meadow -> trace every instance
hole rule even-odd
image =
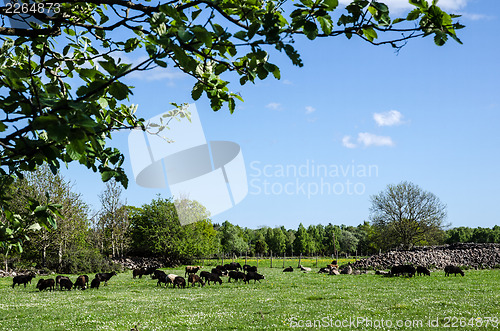
[[[262,263],[259,272],[265,275],[266,279],[254,284],[228,283],[227,278],[223,278],[223,284],[189,287],[184,289],[157,287],[156,281],[145,275],[142,279],[133,279],[131,271],[120,273],[98,289],[45,292],[39,292],[35,287],[39,277],[35,278],[26,288],[20,287],[12,288],[12,278],[0,278],[0,330],[129,330],[137,325],[137,330],[173,330],[288,329],[294,327],[329,327],[333,329],[382,329],[421,330],[458,329],[498,329],[500,314],[500,270],[467,270],[464,277],[457,276],[445,277],[443,271],[435,271],[428,277],[384,277],[373,274],[331,276],[317,273],[317,267],[310,273],[299,272],[283,273],[281,267],[269,268]],[[164,270],[184,276],[183,268]],[[315,261],[305,261],[304,266],[315,266]],[[76,275],[69,275],[72,280],[76,280]]]

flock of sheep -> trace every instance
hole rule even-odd
[[[66,276],[58,275],[54,279],[50,278],[46,279],[41,278],[38,282],[36,288],[42,291],[47,290],[52,291],[56,289],[64,290],[65,289],[69,291],[73,288],[74,289],[79,288],[83,290],[89,287],[89,279],[88,275],[82,275],[78,276],[74,283]],[[106,286],[108,281],[112,276],[116,275],[116,272],[109,273],[97,273],[94,278],[90,284],[90,288],[94,288],[98,289],[101,282],[104,282]],[[16,285],[21,286],[19,285],[24,284],[24,288],[29,282],[31,285],[31,280],[36,277],[34,273],[30,273],[25,275],[18,275],[13,278],[12,289]]]
[[[415,267],[411,265],[396,265],[391,268],[391,271],[376,271],[376,274],[380,275],[391,276],[397,276],[406,275],[412,278],[416,273],[418,276],[423,275],[430,276],[430,272],[426,267],[420,266]],[[317,273],[326,273],[332,275],[347,274],[351,274],[358,275],[362,273],[366,273],[366,271],[357,270],[353,270],[350,263],[344,267],[339,270],[339,266],[337,265],[337,261],[333,260],[331,264],[329,264],[325,267],[321,268]],[[464,276],[464,272],[457,266],[449,265],[444,268],[445,276],[449,276],[451,274],[455,274],[455,277],[458,274]],[[311,271],[311,268],[304,267],[301,265],[299,265],[300,270],[306,272]],[[291,265],[283,270],[283,272],[293,272],[294,270]]]
[[[185,266],[185,277],[174,274],[167,274],[163,271],[153,267],[141,268],[133,270],[133,278],[139,277],[140,279],[144,275],[151,275],[152,279],[157,279],[157,286],[172,284],[172,288],[179,287],[186,288],[186,277],[189,284],[194,287],[198,282],[202,288],[206,284],[210,285],[210,282],[222,284],[221,276],[228,276],[228,282],[243,280],[244,283],[248,283],[252,280],[260,282],[261,279],[266,279],[264,275],[257,273],[257,267],[248,265],[241,266],[238,262],[232,262],[225,265],[218,265],[210,271],[202,271],[197,275],[202,267],[198,266]],[[54,279],[40,279],[35,287],[42,291],[47,290],[64,289],[69,290],[79,288],[83,290],[89,287],[89,278],[86,274],[78,276],[74,283],[66,276],[59,275]],[[416,268],[411,265],[398,265],[392,267],[390,271],[377,271],[376,274],[388,276],[395,276],[406,275],[412,278],[415,274],[430,276],[430,272],[426,267],[418,266]],[[331,275],[348,274],[358,274],[363,273],[359,270],[353,270],[350,263],[339,271],[339,267],[334,259],[332,263],[320,269],[317,273],[327,273]],[[99,288],[101,282],[106,282],[117,273],[114,272],[109,273],[97,273],[90,284],[90,288]],[[14,276],[12,286],[24,284],[24,288],[35,277],[34,273],[23,275]],[[449,265],[444,268],[445,276],[461,274],[460,275],[464,276],[464,272],[457,266]],[[299,266],[300,271],[310,272],[311,268]],[[294,268],[290,266],[282,270],[284,272],[293,272]]]
[[[203,267],[199,266],[186,266],[184,277],[173,274],[166,274],[164,271],[156,269],[155,267],[141,268],[133,270],[133,278],[139,277],[140,278],[144,275],[151,275],[153,279],[157,279],[157,286],[161,286],[163,282],[166,286],[171,283],[173,288],[180,287],[185,288],[186,284],[186,280],[185,277],[187,276],[187,282],[193,286],[198,282],[202,288],[206,284],[210,285],[210,282],[222,284],[222,280],[221,277],[228,276],[228,282],[231,282],[231,278],[235,281],[242,280],[246,283],[248,283],[252,280],[260,282],[261,279],[265,279],[265,276],[257,273],[257,267],[248,265],[241,266],[238,262],[232,262],[228,264],[217,266],[211,270],[211,272],[201,270],[199,275],[197,275],[198,271]]]

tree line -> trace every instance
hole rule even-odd
[[[140,207],[128,206],[122,197],[122,187],[114,180],[107,182],[105,190],[98,195],[101,205],[99,211],[92,211],[79,193],[75,192],[71,182],[65,180],[59,173],[53,174],[48,167],[40,167],[34,172],[27,173],[23,179],[16,180],[10,187],[9,208],[15,211],[22,221],[26,239],[21,250],[8,250],[9,246],[3,245],[0,252],[6,268],[22,268],[35,267],[70,273],[105,271],[113,267],[109,257],[140,256],[161,258],[169,265],[191,263],[194,259],[238,255],[258,256],[337,255],[370,255],[391,249],[403,247],[400,238],[387,236],[388,229],[378,222],[381,213],[376,213],[371,222],[366,221],[356,226],[329,223],[304,226],[301,222],[296,229],[288,229],[284,226],[253,229],[233,224],[229,221],[214,223],[208,218],[183,226],[179,222],[173,199],[158,197]],[[468,242],[500,243],[500,225],[490,228],[474,228],[462,227],[447,229],[440,227],[432,227],[426,235],[416,237],[414,245],[434,245],[447,243]],[[34,216],[29,206],[30,201],[43,201],[48,195],[53,203],[60,205],[60,215],[56,220],[57,227],[33,227]],[[376,202],[380,202],[381,194],[371,198]],[[408,183],[399,187],[416,188]]]

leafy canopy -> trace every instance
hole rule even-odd
[[[388,6],[378,1],[356,0],[341,9],[337,0],[302,0],[294,2],[283,0],[178,0],[156,3],[150,1],[94,0],[84,2],[54,0],[50,9],[48,3],[24,0],[27,14],[21,17],[6,6],[0,8],[0,169],[0,202],[5,208],[6,188],[25,171],[32,171],[46,162],[54,173],[61,165],[76,161],[102,176],[103,182],[114,178],[126,187],[128,180],[122,167],[124,157],[120,150],[106,146],[113,131],[136,128],[152,131],[136,113],[137,106],[129,103],[134,88],[123,83],[122,78],[133,72],[147,70],[157,67],[173,67],[194,78],[192,97],[195,101],[205,94],[215,111],[227,106],[232,113],[241,97],[230,90],[229,81],[237,79],[241,85],[271,77],[280,78],[280,68],[271,62],[269,50],[285,53],[294,65],[303,66],[300,56],[294,45],[294,39],[303,36],[311,40],[339,36],[358,37],[374,45],[389,44],[396,48],[402,47],[411,38],[433,35],[436,45],[443,45],[450,36],[460,43],[455,31],[463,27],[455,21],[458,16],[446,13],[437,6],[437,1],[409,0],[414,8],[406,17],[391,19]],[[4,208],[0,228],[2,241],[11,239],[17,225],[14,215]],[[139,63],[124,63],[120,56],[129,53],[135,55],[145,51],[147,58]],[[43,224],[51,223],[48,204],[41,218]],[[166,116],[186,116],[180,109]],[[167,125],[157,127],[156,134]]]

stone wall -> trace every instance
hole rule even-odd
[[[466,266],[477,269],[487,268],[500,267],[500,244],[461,243],[439,246],[429,246],[417,247],[408,251],[392,251],[382,254],[372,256],[368,258],[356,261],[353,265],[353,269],[389,269],[395,265],[411,264],[415,266],[423,266],[441,269],[450,264],[461,266]]]

